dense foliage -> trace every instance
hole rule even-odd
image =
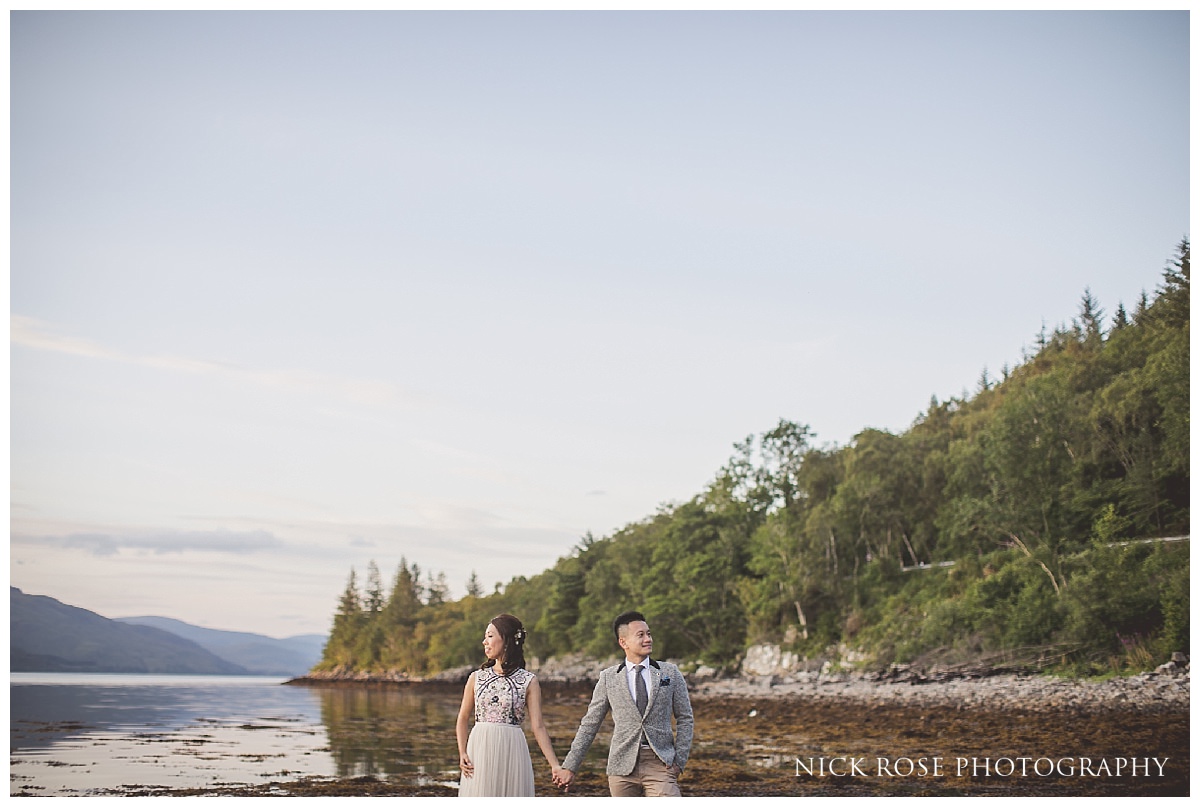
[[[993,653],[1052,652],[1061,665],[1084,673],[1146,669],[1176,650],[1189,651],[1189,541],[1158,540],[1189,535],[1189,417],[1190,245],[1184,240],[1152,300],[1145,294],[1131,313],[1120,305],[1105,330],[1103,311],[1087,292],[1071,325],[1040,335],[1031,355],[993,381],[985,370],[974,393],[931,405],[903,435],[868,428],[845,447],[818,446],[808,426],[788,421],[742,443],[704,491],[600,540],[587,535],[571,554],[532,579],[518,578],[485,597],[473,579],[468,597],[450,602],[443,582],[402,561],[388,596],[372,563],[363,592],[351,575],[321,667],[425,673],[480,661],[479,636],[488,619],[502,610],[517,613],[531,628],[530,655],[544,657],[582,651],[601,657],[614,653],[608,622],[618,611],[637,606],[649,616],[662,655],[730,665],[748,645],[768,640],[812,656],[837,643],[855,647],[879,664],[927,659],[965,660]]]

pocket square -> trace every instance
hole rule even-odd
[[[664,674],[661,679],[660,686],[666,686],[670,684],[670,677]]]

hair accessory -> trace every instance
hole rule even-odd
[[[514,635],[514,644],[518,646],[522,645],[527,635],[526,631],[522,628],[518,628]]]

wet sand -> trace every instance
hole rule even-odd
[[[1190,794],[1190,736],[1187,704],[1149,711],[1113,703],[1098,706],[1025,709],[974,704],[920,703],[827,696],[818,698],[768,689],[736,695],[707,692],[699,686],[693,697],[697,736],[690,762],[680,782],[686,796],[883,796],[906,795],[992,796],[1186,796]],[[418,782],[402,777],[281,776],[257,783],[218,783],[201,788],[162,788],[132,784],[96,793],[102,795],[373,796],[454,796],[452,758],[439,775]],[[546,764],[533,745],[537,796],[607,796],[604,770],[608,733],[603,729],[567,795],[553,787]],[[590,687],[546,685],[545,714],[557,752],[563,757],[590,696]],[[1095,774],[1101,760],[1108,760],[1110,773],[1117,759],[1139,759],[1139,775],[1086,775],[1079,770],[1080,757],[1087,757]],[[885,775],[907,771],[907,761],[925,758],[929,772],[935,758],[941,759],[941,775]],[[1026,775],[999,775],[1021,757],[1028,758]],[[1037,759],[1073,761],[1047,775],[1046,762],[1034,773]],[[955,773],[958,758],[988,765],[988,776],[967,762],[962,776]],[[844,776],[817,774],[822,760]],[[797,758],[814,768],[813,775],[797,768]],[[1145,758],[1166,759],[1162,772]],[[835,757],[861,760],[854,767]],[[887,771],[879,771],[878,758],[886,759]]]

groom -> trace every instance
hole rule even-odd
[[[693,717],[685,681],[675,665],[650,659],[653,641],[644,616],[635,610],[618,615],[612,626],[618,642],[625,654],[624,661],[601,672],[590,704],[555,783],[564,788],[570,784],[608,711],[612,710],[614,725],[607,766],[611,796],[681,796],[677,780],[688,760],[693,734]],[[674,737],[672,731],[672,715],[676,721]]]

